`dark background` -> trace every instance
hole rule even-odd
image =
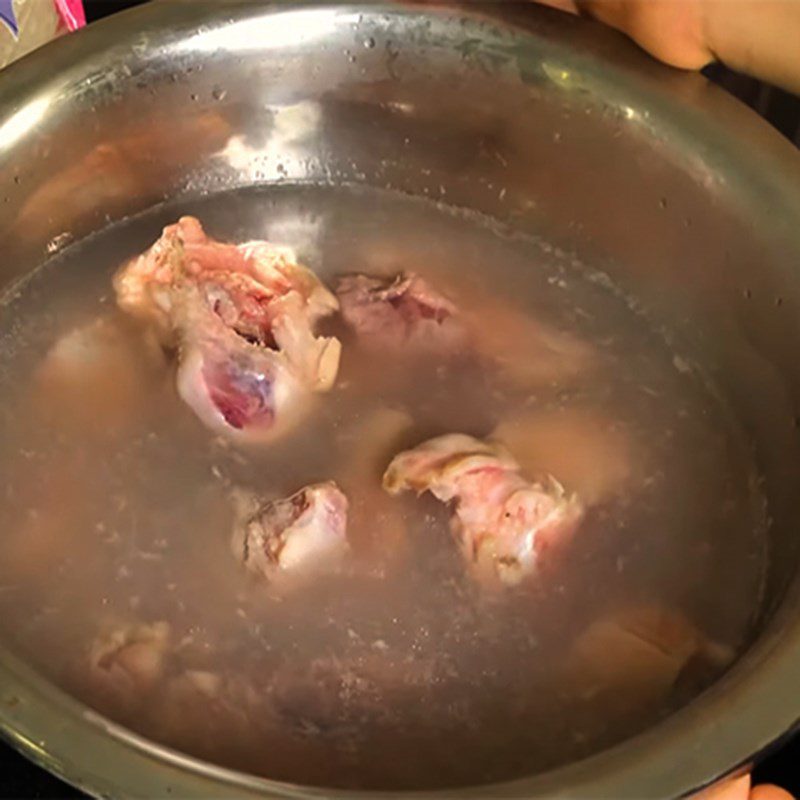
[[[800,99],[715,65],[704,70],[708,77],[732,92],[766,118],[789,139],[800,147]],[[0,742],[0,799],[7,800],[18,798],[41,798],[45,800],[56,800],[62,798],[83,798],[82,794],[31,764],[7,746]],[[781,746],[755,770],[754,782],[770,782],[778,784],[800,798],[800,735]],[[88,22],[142,3],[147,0],[83,0]]]

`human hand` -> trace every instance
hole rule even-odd
[[[728,779],[705,790],[695,795],[693,800],[794,800],[793,796],[784,790],[772,785],[766,784],[752,787],[750,775],[748,774],[732,779]]]
[[[800,94],[800,4],[797,0],[537,0],[544,4],[597,19],[625,33],[650,54],[670,65],[686,69],[698,69],[717,59],[734,69]]]

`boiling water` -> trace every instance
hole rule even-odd
[[[589,625],[622,609],[653,607],[685,616],[710,639],[735,651],[746,644],[758,606],[764,565],[761,510],[746,446],[728,415],[704,385],[618,297],[537,241],[510,234],[483,220],[398,195],[359,190],[284,188],[224,195],[153,211],[71,247],[38,272],[3,310],[0,367],[3,501],[0,508],[0,623],[5,641],[51,679],[132,729],[217,763],[284,780],[328,785],[394,788],[447,786],[520,777],[603,748],[657,720],[714,677],[711,672],[687,689],[626,697],[624,687],[605,694],[570,661],[577,639]],[[390,273],[412,269],[480,316],[487,297],[486,326],[504,309],[525,313],[590,344],[595,356],[584,374],[514,386],[486,369],[393,365],[385,356],[363,355],[341,331],[345,349],[338,383],[287,436],[259,449],[235,448],[210,435],[176,396],[169,368],[151,370],[135,358],[114,367],[106,378],[66,396],[37,374],[46,352],[69,331],[115,312],[110,277],[123,261],[149,246],[165,225],[186,212],[199,216],[211,236],[230,241],[264,238],[291,246],[325,281],[340,272]],[[428,498],[391,499],[380,490],[380,473],[394,452],[436,434],[458,431],[483,436],[520,414],[550,435],[554,475],[565,462],[609,478],[578,533],[523,586],[490,595],[471,582],[448,531],[446,509]],[[266,497],[283,496],[313,481],[337,479],[351,500],[349,535],[361,557],[360,567],[280,592],[245,573],[230,549],[232,487],[247,487]],[[168,651],[157,679],[130,702],[98,687],[89,661],[93,641],[117,627],[168,622]],[[587,424],[609,434],[598,452],[581,432]]]

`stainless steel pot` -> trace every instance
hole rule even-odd
[[[800,520],[800,358],[800,155],[751,113],[700,78],[658,66],[608,29],[539,9],[494,4],[445,11],[385,5],[172,1],[146,6],[59,41],[8,69],[0,78],[0,226],[3,245],[2,283],[7,288],[67,243],[169,198],[192,196],[256,183],[353,182],[393,188],[484,212],[526,231],[541,232],[567,252],[606,271],[617,287],[637,298],[642,309],[711,374],[752,436],[770,500],[772,558],[760,637],[728,674],[696,701],[649,731],[593,758],[514,783],[444,792],[441,796],[675,797],[748,762],[793,727],[800,716],[800,588],[797,581]],[[254,795],[336,797],[342,793],[277,784],[225,771],[160,748],[114,726],[48,684],[12,655],[0,656],[0,721],[5,736],[32,759],[96,795],[125,797]]]

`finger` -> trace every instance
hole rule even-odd
[[[699,69],[714,59],[705,39],[704,6],[697,0],[622,0],[577,0],[579,11],[623,32],[651,54],[663,61],[674,66],[687,69]]]
[[[694,796],[693,800],[750,800],[751,776],[747,774],[739,777],[725,780],[720,783],[712,785]],[[761,798],[761,800],[772,800],[772,798]]]
[[[753,788],[750,794],[749,800],[795,800],[794,796],[785,790],[773,785],[767,784],[763,784]]]

